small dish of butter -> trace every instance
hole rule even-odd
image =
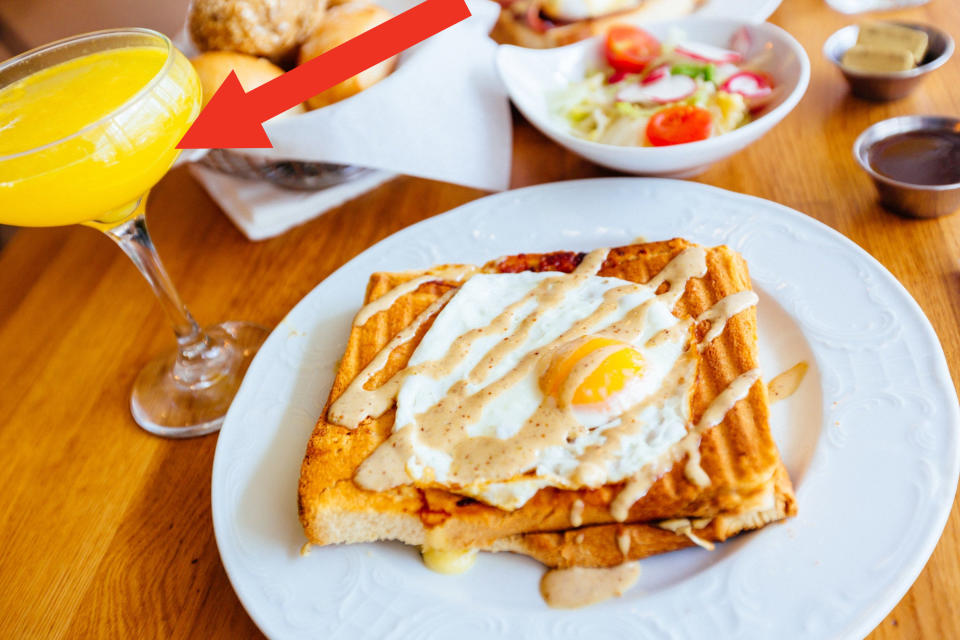
[[[915,89],[925,75],[941,66],[953,53],[954,43],[949,34],[928,25],[914,23],[874,21],[846,27],[834,33],[824,44],[824,54],[838,66],[850,84],[853,94],[864,99],[885,101],[905,97]]]

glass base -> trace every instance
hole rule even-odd
[[[176,375],[177,351],[173,350],[147,364],[135,380],[131,401],[131,411],[136,422],[149,433],[168,438],[186,438],[200,436],[219,430],[251,360],[269,333],[267,329],[255,324],[240,322],[227,322],[205,329],[213,347],[209,374],[192,384],[187,384]]]

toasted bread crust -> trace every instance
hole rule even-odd
[[[634,523],[630,524],[602,524],[554,532],[544,532],[514,535],[497,540],[488,550],[495,551],[508,551],[531,556],[550,568],[589,567],[608,567],[695,545],[694,540],[683,533],[666,528],[656,523]],[[759,528],[767,524],[796,514],[796,505],[786,468],[781,465],[776,473],[773,491],[773,507],[766,509],[755,509],[746,514],[721,514],[704,523],[693,522],[691,532],[702,542],[721,542],[742,532]]]
[[[610,485],[594,490],[568,491],[544,488],[519,510],[508,512],[447,491],[406,486],[379,493],[365,491],[351,481],[359,464],[389,435],[393,425],[393,410],[352,430],[320,420],[310,440],[302,467],[299,491],[300,520],[309,539],[316,544],[395,539],[408,543],[461,548],[490,548],[501,539],[520,534],[562,531],[571,528],[571,511],[576,500],[583,501],[582,525],[614,525],[608,508],[622,485]],[[712,481],[703,489],[687,480],[681,463],[663,475],[630,510],[626,523],[636,523],[673,518],[699,518],[738,512],[754,495],[770,487],[783,466],[768,428],[766,387],[758,381],[721,423],[703,434],[700,447],[701,465]],[[437,281],[399,298],[389,309],[373,316],[362,326],[353,328],[330,395],[328,407],[383,346],[455,283]],[[702,352],[693,399],[693,420],[697,419],[713,399],[738,375],[757,367],[755,310],[751,308],[731,318],[722,334]],[[696,316],[727,295],[750,288],[747,266],[740,256],[724,246],[707,250],[707,275],[690,280],[676,308],[677,316]],[[645,283],[692,243],[678,239],[612,249],[599,274]],[[486,272],[513,272],[523,270],[571,271],[584,256],[573,251],[548,254],[525,254],[494,261],[482,267]],[[403,367],[429,326],[429,321],[410,342],[393,351],[386,367],[368,384],[373,389]],[[373,274],[367,287],[367,301],[376,299],[399,284],[424,274]],[[780,493],[792,505],[792,489],[787,478]]]

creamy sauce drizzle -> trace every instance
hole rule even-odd
[[[415,278],[399,285],[390,290],[383,295],[364,306],[357,314],[354,320],[354,326],[362,326],[375,315],[390,308],[399,298],[408,293],[416,290],[424,284],[440,281],[452,281],[461,282],[476,272],[477,268],[472,265],[458,265],[439,270],[433,273]]]
[[[599,334],[623,340],[643,330],[649,305],[658,299],[672,309],[683,294],[689,279],[706,275],[706,251],[700,247],[690,247],[679,254],[646,284],[623,286],[607,291],[600,306],[547,346],[525,355],[509,373],[471,394],[465,380],[452,385],[444,399],[417,416],[417,425],[396,425],[391,436],[362,463],[354,480],[363,488],[381,490],[411,482],[407,463],[413,456],[412,430],[418,429],[418,438],[430,447],[449,453],[452,459],[446,484],[455,487],[492,479],[518,477],[534,466],[542,448],[558,445],[585,428],[565,409],[578,385],[609,354],[603,348],[580,361],[568,377],[558,402],[549,395],[522,428],[510,438],[467,437],[467,427],[477,421],[487,403],[543,364],[550,351],[585,334],[617,309],[621,297],[645,289],[654,291],[666,284],[665,292],[639,305]],[[467,378],[476,385],[484,381],[487,372],[524,342],[543,310],[559,305],[567,293],[598,272],[609,254],[607,249],[590,252],[572,273],[544,279],[521,300],[509,306],[488,325],[459,336],[441,359],[408,367],[374,390],[364,388],[371,378],[384,367],[392,351],[412,338],[422,325],[440,311],[455,291],[449,291],[395,337],[374,359],[331,406],[329,419],[352,429],[368,416],[380,416],[391,407],[406,376],[418,373],[438,378],[453,370],[479,338],[510,329],[516,314],[533,299],[536,307],[474,367]],[[738,378],[712,402],[698,424],[664,456],[639,472],[616,498],[610,512],[622,522],[633,503],[645,494],[653,482],[685,454],[689,459],[685,470],[690,481],[704,487],[710,481],[699,465],[699,433],[720,422],[732,406],[748,392],[759,373],[749,372]],[[605,462],[617,449],[619,438],[643,426],[637,417],[643,408],[666,399],[662,389],[641,405],[623,414],[621,425],[605,432],[606,442],[585,452],[573,479],[585,486],[596,486],[605,480]],[[727,318],[755,303],[755,293],[742,292],[724,299],[696,320],[711,320],[710,333],[720,334]],[[695,374],[696,359],[686,352],[667,378],[682,381]],[[691,320],[685,320],[654,336],[651,341],[678,340],[690,335]],[[434,281],[440,276],[423,277]]]
[[[706,487],[710,485],[710,479],[707,473],[703,469],[700,464],[701,459],[700,454],[700,438],[689,440],[690,444],[687,448],[687,462],[684,468],[685,476],[691,483],[701,488]]]
[[[642,403],[631,408],[622,415],[620,425],[605,430],[605,440],[600,444],[588,447],[580,457],[581,463],[573,474],[574,481],[586,487],[595,488],[602,484],[605,476],[604,466],[616,453],[620,448],[622,441],[644,429],[644,424],[639,416],[650,406],[661,408],[668,397],[671,389],[695,375],[696,360],[688,354],[679,359],[673,369],[665,378],[661,388],[650,396]]]
[[[770,405],[789,397],[796,392],[805,377],[809,366],[807,362],[801,361],[789,369],[774,377],[768,384],[768,393]]]
[[[423,364],[416,368],[410,367],[399,372],[385,384],[373,390],[366,389],[367,382],[385,366],[393,350],[411,339],[425,322],[438,313],[454,294],[456,290],[449,291],[436,301],[415,319],[413,323],[394,337],[364,369],[330,408],[329,419],[336,424],[355,429],[367,416],[378,417],[389,409],[405,377],[421,371],[428,371],[437,377],[447,374],[464,358],[475,341],[492,333],[506,331],[516,313],[529,302],[530,297],[537,298],[544,293],[555,280],[546,280],[539,285],[527,297],[509,306],[487,327],[469,332],[459,337],[442,360]],[[589,269],[599,269],[610,250],[603,249],[592,252],[586,256],[574,273],[590,276]],[[434,281],[442,277],[438,275],[414,279],[367,305],[366,309],[389,296],[398,289],[407,287],[401,294],[419,287],[423,282]],[[620,290],[615,300],[605,300],[601,308],[609,314],[615,309],[620,296],[625,295],[630,291]],[[462,271],[452,271],[453,276],[463,277],[477,269],[469,265],[462,267]],[[373,316],[362,309],[357,318]],[[412,287],[406,286],[419,280],[418,284]],[[480,365],[492,363],[484,360]]]
[[[402,371],[374,390],[369,390],[364,387],[375,374],[383,369],[394,350],[412,339],[424,324],[440,311],[453,296],[455,289],[445,293],[414,319],[412,323],[393,337],[387,344],[348,386],[346,390],[331,405],[328,414],[330,421],[336,424],[356,428],[366,417],[378,417],[387,411],[395,399],[403,380]]]
[[[605,248],[590,251],[572,273],[574,275],[594,275],[598,274],[609,255],[609,249]]]
[[[721,530],[737,532],[746,529],[752,529],[759,528],[779,517],[777,501],[772,488],[766,491],[757,498],[750,508],[738,514],[718,516],[714,519]]]
[[[418,436],[428,446],[451,453],[452,459],[448,480],[451,485],[466,485],[488,477],[510,478],[519,475],[531,466],[541,448],[560,444],[580,426],[569,412],[560,410],[553,397],[549,397],[513,438],[467,437],[466,427],[477,421],[488,403],[521,380],[539,363],[541,354],[581,335],[616,309],[620,297],[637,290],[635,286],[622,286],[606,292],[602,305],[590,315],[577,323],[547,347],[528,354],[506,375],[470,395],[466,380],[454,384],[442,400],[417,416]],[[534,311],[524,318],[511,335],[505,338],[486,354],[467,377],[474,384],[482,382],[489,371],[512,351],[524,343],[539,318],[548,310],[561,303],[565,295],[596,273],[606,259],[609,249],[600,249],[588,254],[574,272],[543,280],[523,298],[503,312],[486,327],[466,334],[467,342],[457,346],[457,341],[442,360],[409,367],[396,375],[401,381],[393,385],[393,378],[385,386],[393,401],[405,376],[420,372],[439,378],[443,370],[451,368],[465,356],[471,343],[493,331],[509,327],[514,312],[532,299],[537,302]],[[355,479],[359,486],[378,491],[408,483],[411,476],[406,466],[414,452],[411,425],[402,425],[359,466]],[[369,393],[365,388],[355,388],[358,397]],[[543,433],[545,424],[551,427],[549,434]]]
[[[640,567],[636,562],[623,564],[609,568],[591,568],[575,567],[567,569],[555,569],[547,572],[541,580],[540,587],[541,593],[545,601],[550,607],[568,609],[577,608],[597,603],[623,594],[636,583],[640,575]]]
[[[591,374],[605,361],[611,356],[622,350],[622,345],[611,345],[595,350],[579,360],[572,369],[561,386],[559,396],[561,409],[573,405],[573,398],[577,390]]]
[[[402,296],[410,292],[417,290],[421,285],[438,280],[436,277],[427,275],[415,278],[399,285],[390,290],[383,295],[362,307],[355,317],[354,322],[354,326],[362,326],[372,317],[377,314],[388,309]]]
[[[685,290],[685,285],[688,280],[695,277],[703,277],[707,272],[706,259],[706,251],[701,247],[696,246],[685,249],[672,260],[655,276],[645,285],[655,291],[666,282],[670,287],[660,296],[673,308],[682,296]]]
[[[696,545],[709,551],[713,551],[715,547],[712,542],[699,537],[693,532],[694,524],[688,519],[683,518],[663,521],[656,525],[663,529],[668,530],[676,534],[684,535]]]
[[[721,335],[729,319],[739,313],[756,305],[759,300],[757,294],[750,290],[745,290],[727,296],[719,301],[709,309],[696,318],[697,324],[710,321],[710,327],[698,347],[701,351],[707,348],[714,339]]]
[[[686,337],[693,322],[691,319],[685,319],[672,326],[660,331],[649,339],[645,346],[648,348],[653,348],[667,342],[674,342],[683,337]]]
[[[582,516],[584,508],[584,502],[580,499],[576,499],[571,507],[570,516],[570,522],[572,527],[579,527],[583,524],[583,520]]]
[[[624,558],[627,558],[631,547],[632,538],[628,530],[624,530],[619,533],[616,539],[618,548]]]
[[[674,464],[689,454],[693,442],[698,442],[702,433],[707,429],[719,424],[730,410],[742,399],[746,397],[751,387],[760,377],[760,369],[752,369],[735,378],[726,389],[715,398],[707,408],[699,421],[682,440],[672,446],[668,452],[655,462],[647,466],[630,479],[611,504],[610,511],[615,520],[623,522],[627,519],[630,507],[643,497],[658,478],[672,468]]]

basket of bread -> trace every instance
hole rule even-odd
[[[264,180],[289,189],[317,190],[348,182],[378,169],[492,189],[505,188],[509,169],[510,127],[508,101],[493,71],[494,43],[486,36],[497,14],[486,0],[471,1],[472,18],[459,25],[424,42],[323,91],[265,123],[273,150],[211,150],[199,161],[202,165],[239,178]],[[234,72],[247,92],[387,21],[417,2],[400,0],[264,0],[192,0],[182,41],[200,78],[206,104],[230,73]],[[475,158],[474,162],[453,162],[465,151]],[[488,130],[477,132],[478,119]]]

